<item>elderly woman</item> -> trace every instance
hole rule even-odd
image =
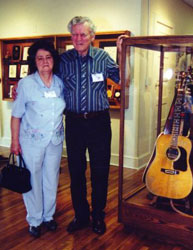
[[[32,190],[24,194],[23,197],[27,212],[27,221],[29,225],[29,231],[32,236],[37,237],[41,236],[41,224],[45,225],[49,231],[54,231],[57,227],[57,223],[53,218],[56,207],[56,201],[60,164],[63,146],[64,135],[63,126],[63,112],[65,107],[64,94],[64,85],[60,79],[54,74],[57,72],[58,60],[58,55],[53,45],[43,40],[39,40],[30,47],[28,52],[29,56],[28,58],[30,73],[28,76],[20,80],[17,90],[17,97],[13,104],[11,123],[11,132],[12,136],[11,145],[11,152],[17,155],[21,152],[27,167],[31,173],[31,178]]]

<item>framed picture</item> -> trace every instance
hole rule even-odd
[[[118,63],[117,56],[117,49],[116,42],[114,41],[109,41],[107,42],[101,42],[99,43],[99,47],[105,50],[116,63]]]
[[[20,78],[23,78],[28,75],[29,67],[30,66],[26,64],[22,64],[20,68]]]
[[[66,51],[74,48],[75,47],[71,44],[66,44]]]
[[[116,63],[117,61],[117,47],[115,46],[111,46],[107,47],[104,47],[104,49]]]
[[[31,47],[26,46],[24,47],[23,48],[23,52],[22,59],[23,61],[27,61],[28,57],[28,49]]]
[[[16,78],[17,76],[17,64],[10,64],[9,66],[9,70],[8,77],[12,79]]]
[[[13,45],[12,56],[13,60],[20,60],[20,46],[16,45],[14,47]]]

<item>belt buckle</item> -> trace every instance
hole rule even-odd
[[[85,120],[86,119],[89,117],[87,117],[88,113],[86,111],[83,115]]]

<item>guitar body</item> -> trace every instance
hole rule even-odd
[[[155,156],[154,158],[146,170],[144,178],[147,187],[149,191],[155,195],[168,198],[175,199],[181,199],[187,197],[191,191],[193,183],[192,178],[192,174],[191,169],[189,163],[189,159],[192,146],[191,141],[186,137],[182,136],[178,136],[177,148],[171,148],[171,144],[172,134],[165,134],[161,133],[158,137],[156,143],[155,152]]]

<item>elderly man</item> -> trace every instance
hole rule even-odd
[[[88,226],[90,223],[90,214],[92,217],[92,228],[95,233],[102,234],[106,231],[106,226],[104,220],[105,214],[104,210],[106,205],[111,146],[111,130],[109,110],[109,104],[106,91],[106,80],[109,78],[118,83],[119,81],[119,67],[109,55],[102,49],[96,48],[91,45],[95,38],[95,26],[89,18],[78,16],[69,21],[68,28],[72,37],[72,41],[74,48],[65,52],[61,55],[60,74],[66,88],[66,140],[69,170],[71,179],[71,193],[73,206],[75,213],[75,217],[68,226],[67,231],[70,233]],[[90,162],[92,197],[92,208],[91,212],[87,199],[87,191],[85,174],[87,165],[86,156],[86,149],[88,151]]]

